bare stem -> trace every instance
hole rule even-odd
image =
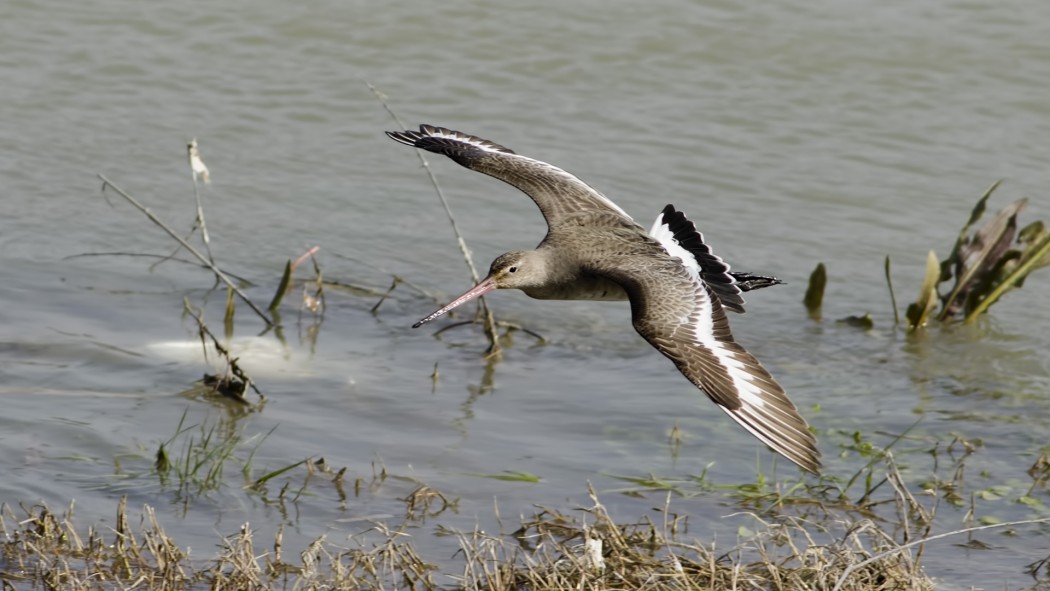
[[[204,216],[196,174],[193,174],[192,176],[197,208],[195,223],[200,227],[202,235],[202,239],[209,260],[214,264],[214,259],[210,247],[210,239],[206,227]]]
[[[228,276],[207,259],[144,206],[133,197],[114,184],[102,174],[97,175],[103,182],[103,192],[108,187],[112,189],[147,216],[151,221],[160,227],[196,258],[205,266],[211,270],[216,277],[228,286],[269,326],[273,326],[274,322],[261,310],[230,280]]]
[[[891,302],[894,314],[895,326],[899,326],[900,322],[898,307],[892,282],[891,275],[891,262],[890,257],[888,254],[885,259],[884,267],[885,275],[891,299]]]
[[[416,150],[417,155],[426,171],[437,194],[443,206],[457,240],[458,245],[471,274],[472,279],[475,284],[479,283],[481,279],[474,264],[468,247],[435,175],[431,169],[428,161],[420,150]],[[484,329],[490,341],[490,346],[487,352],[488,357],[499,355],[500,349],[495,319],[484,298],[480,296],[478,300],[484,323]],[[404,123],[388,103],[385,96],[370,83],[366,81],[366,85],[385,109],[402,129],[407,129]]]

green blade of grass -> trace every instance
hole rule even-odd
[[[253,488],[258,487],[264,484],[268,481],[297,467],[304,464],[307,460],[305,459],[300,461],[273,471],[264,475],[257,479],[250,485],[245,488]]]
[[[538,483],[541,480],[539,476],[524,472],[514,471],[504,471],[504,474],[488,474],[468,473],[466,476],[507,481]]]
[[[286,292],[291,281],[292,267],[292,261],[289,259],[286,264],[281,280],[272,300],[268,307],[269,312],[275,311],[280,304]]]

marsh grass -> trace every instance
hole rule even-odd
[[[154,457],[153,470],[163,488],[174,491],[176,500],[187,503],[196,498],[218,490],[229,483],[224,476],[231,467],[241,473],[245,488],[265,494],[264,486],[271,480],[307,463],[303,460],[261,473],[254,465],[254,458],[259,449],[273,431],[245,436],[243,427],[233,418],[206,419],[197,424],[187,425],[187,412],[184,412],[171,437],[159,444]],[[297,496],[303,493],[310,478],[316,470],[312,463],[303,480]],[[288,487],[287,483],[278,496],[282,501]]]
[[[242,490],[256,501],[274,508],[284,517],[298,513],[301,499],[333,493],[344,511],[350,499],[375,493],[389,476],[381,461],[373,461],[371,475],[348,475],[348,468],[330,465],[323,457],[310,457],[286,464],[262,465],[257,456],[277,427],[250,434],[246,433],[248,410],[224,399],[217,402],[221,412],[209,414],[199,421],[190,423],[188,408],[183,412],[170,437],[157,443],[155,447],[140,445],[137,452],[121,454],[114,459],[121,484],[112,490],[126,490],[136,482],[155,479],[164,493],[170,493],[174,504],[187,511],[201,499],[219,491]],[[418,500],[420,514],[434,514],[433,501],[426,501]],[[457,502],[432,491],[442,502],[442,511]],[[150,458],[151,463],[144,467],[142,461]]]

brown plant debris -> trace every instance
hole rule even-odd
[[[462,570],[448,578],[415,551],[404,525],[394,531],[379,523],[350,548],[334,545],[322,535],[291,561],[282,548],[283,531],[278,530],[271,550],[257,547],[253,530],[246,524],[220,542],[218,554],[208,562],[194,561],[163,530],[152,508],[145,506],[137,528],[130,525],[123,498],[119,504],[115,530],[90,528],[82,536],[74,525],[72,504],[61,517],[42,505],[21,508],[21,517],[6,505],[0,515],[0,577],[4,589],[35,588],[86,590],[128,588],[142,590],[235,589],[239,590],[406,589],[487,589],[491,590],[618,589],[638,590],[733,589],[830,590],[840,583],[843,590],[925,590],[934,588],[908,552],[870,520],[855,523],[817,524],[797,519],[761,522],[759,532],[732,549],[681,540],[670,522],[661,527],[649,521],[624,525],[613,522],[592,491],[593,506],[582,511],[582,518],[546,509],[527,519],[513,536],[494,536],[479,531],[452,532],[460,541]],[[431,502],[447,503],[441,494],[422,486],[406,500],[410,515]]]

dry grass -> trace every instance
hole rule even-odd
[[[893,552],[899,548],[893,539],[869,520],[858,524],[818,524],[796,519],[760,522],[764,528],[735,547],[722,550],[711,544],[680,541],[676,519],[658,526],[650,521],[627,525],[615,524],[591,490],[592,507],[586,510],[587,519],[577,519],[547,509],[528,521],[514,534],[518,545],[477,531],[458,535],[465,558],[464,574],[456,578],[459,589],[540,589],[713,590],[781,589],[786,590],[832,590],[849,568],[861,566],[844,581],[841,590],[926,590],[934,587],[907,551]],[[861,563],[883,552],[888,555],[862,567]]]
[[[0,518],[4,539],[0,572],[5,588],[179,590],[183,589],[298,590],[345,589],[623,589],[650,590],[697,589],[833,589],[844,572],[879,553],[897,548],[896,542],[873,523],[821,525],[791,519],[773,523],[737,547],[721,550],[712,545],[679,541],[675,520],[659,526],[649,521],[621,526],[612,521],[592,490],[593,505],[580,518],[545,509],[524,522],[513,536],[492,536],[479,531],[455,532],[461,546],[462,572],[448,578],[417,553],[403,529],[391,530],[378,524],[355,548],[340,547],[321,537],[291,561],[282,552],[282,532],[278,532],[271,548],[258,549],[249,525],[222,541],[218,555],[206,563],[192,562],[162,528],[152,508],[145,506],[138,527],[131,528],[123,499],[117,509],[116,529],[106,532],[91,527],[81,536],[74,525],[72,505],[62,517],[42,506],[22,508],[23,517],[6,508]],[[907,551],[894,552],[855,571],[841,588],[849,590],[922,590],[934,588]],[[446,503],[440,493],[428,490],[405,500],[417,518],[423,502]]]

